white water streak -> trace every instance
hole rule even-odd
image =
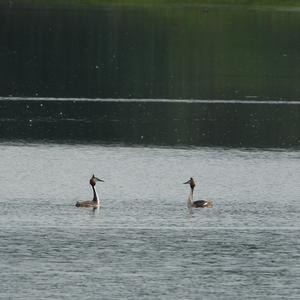
[[[63,101],[70,102],[68,101],[79,102],[108,102],[131,103],[179,103],[194,104],[192,103],[199,104],[255,104],[259,105],[263,104],[276,105],[300,105],[300,101],[296,100],[297,101],[270,100],[254,100],[250,99],[244,100],[208,100],[202,99],[204,100],[196,99],[129,99],[119,98],[115,99],[111,98],[65,98],[43,97],[0,97],[0,102],[1,100],[22,101]]]

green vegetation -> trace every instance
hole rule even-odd
[[[29,4],[36,5],[59,6],[73,6],[80,7],[104,5],[141,5],[145,6],[164,5],[237,5],[260,6],[270,6],[299,7],[300,5],[299,0],[15,0],[13,3],[23,5]]]

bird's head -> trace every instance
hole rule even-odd
[[[90,185],[95,186],[97,181],[104,182],[104,181],[98,178],[93,174],[90,180]]]
[[[192,177],[186,182],[183,183],[185,184],[189,184],[192,190],[194,189],[196,184],[195,183],[194,179]]]

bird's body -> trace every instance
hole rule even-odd
[[[213,207],[212,201],[204,200],[198,200],[193,202],[193,207],[198,207],[196,208],[200,207],[205,208],[209,208]]]
[[[100,206],[100,200],[95,187],[96,183],[96,181],[100,181],[103,182],[103,180],[99,179],[93,175],[90,180],[90,185],[92,186],[93,192],[93,200],[89,201],[83,201],[81,202],[77,201],[75,205],[76,207],[91,208],[99,208]]]
[[[194,201],[193,198],[193,192],[196,185],[194,180],[193,178],[189,178],[191,179],[184,183],[185,184],[189,184],[191,189],[189,196],[187,200],[187,204],[190,209],[192,207],[197,208],[212,208],[213,206],[213,202],[209,200],[198,200]]]
[[[78,207],[93,208],[98,208],[100,207],[100,203],[99,203],[96,201],[84,201],[80,202],[78,200],[75,206]]]

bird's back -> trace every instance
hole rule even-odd
[[[83,201],[81,202],[77,201],[75,205],[77,207],[95,208],[101,207],[100,206],[100,202],[99,204],[97,201]]]
[[[193,204],[194,207],[198,207],[209,208],[213,207],[213,203],[211,201],[201,200],[196,200],[198,201],[194,201]]]

